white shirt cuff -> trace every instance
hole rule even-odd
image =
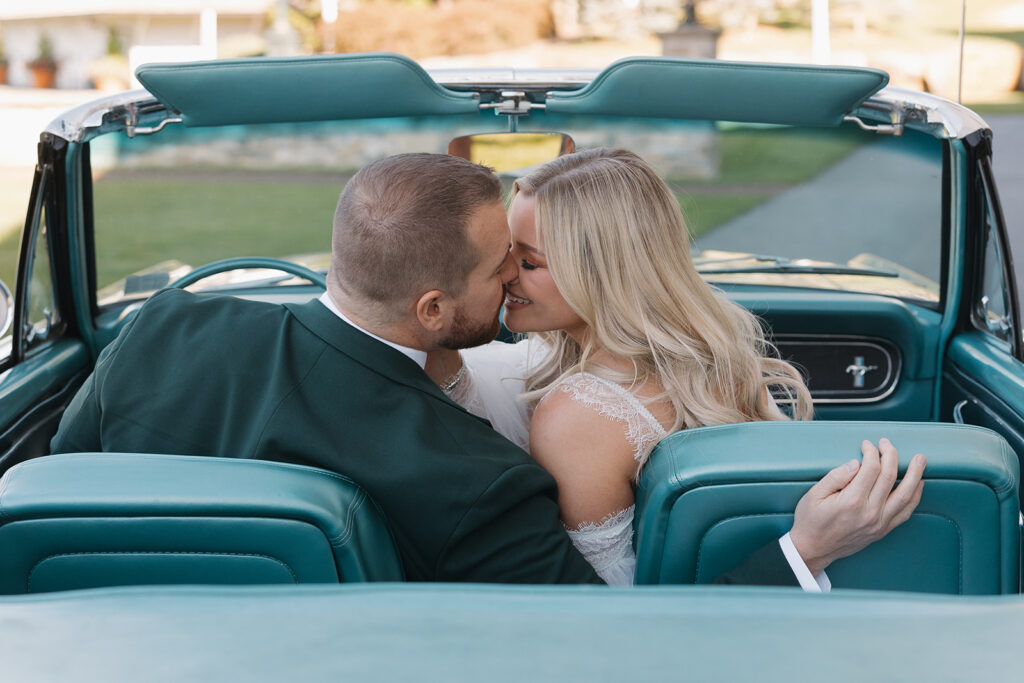
[[[807,592],[826,593],[831,590],[830,580],[824,571],[820,572],[817,576],[813,576],[795,547],[788,532],[778,540],[784,555],[799,583],[802,589]]]

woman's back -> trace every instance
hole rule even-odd
[[[605,581],[614,585],[628,585],[632,583],[635,566],[632,538],[634,508],[631,481],[646,461],[653,447],[668,434],[664,424],[656,418],[639,397],[627,387],[587,372],[579,372],[564,377],[538,405],[531,423],[531,454],[560,481],[559,502],[562,519],[574,544]]]

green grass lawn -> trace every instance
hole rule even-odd
[[[94,185],[97,222],[97,253],[101,255],[97,279],[101,287],[160,261],[175,259],[194,266],[233,256],[281,256],[330,250],[332,217],[340,188],[337,184],[266,182],[256,177],[252,183],[191,181],[181,179],[137,180],[101,180]]]
[[[97,251],[101,255],[98,278],[101,287],[161,261],[175,259],[193,266],[239,255],[281,256],[330,250],[331,221],[339,189],[333,185],[281,185],[173,181],[163,180],[123,180],[95,183],[98,224]],[[703,193],[698,189],[677,193],[685,216],[695,237],[769,199],[773,194],[760,192],[726,195]],[[15,231],[0,243],[0,278],[13,286],[21,231]]]
[[[749,183],[762,183],[791,185],[807,181],[842,159],[866,140],[873,139],[871,134],[851,128],[838,132],[833,129],[754,128],[732,128],[720,132],[721,167],[719,175],[713,182],[718,185]]]
[[[5,231],[6,237],[0,243],[0,279],[4,282],[13,290],[15,286],[16,269],[18,260],[21,231],[20,227],[13,227],[9,230]]]
[[[330,183],[316,184],[256,182],[217,182],[189,180],[187,172],[158,179],[99,179],[94,186],[98,267],[97,280],[100,288],[129,274],[165,260],[175,259],[191,265],[199,265],[223,258],[244,255],[276,256],[329,251],[332,218],[340,187]],[[0,244],[0,278],[13,285],[21,231],[14,230]]]
[[[312,173],[218,171],[214,169],[177,169],[130,172],[121,171],[97,178],[94,184],[98,284],[101,288],[130,274],[171,258],[194,266],[233,256],[282,256],[329,251],[332,216],[339,192],[347,176],[322,176]],[[836,136],[834,131],[776,129],[727,128],[719,135],[720,173],[714,180],[671,179],[689,226],[695,237],[753,208],[787,188],[810,179],[847,155],[863,139],[856,134]],[[15,230],[0,242],[0,278],[13,285],[21,231]]]
[[[838,134],[833,130],[734,127],[721,130],[718,143],[721,161],[718,175],[712,179],[671,179],[670,183],[677,194],[689,229],[695,238],[755,207],[787,188],[811,179],[845,157],[870,137],[861,131],[851,130]]]

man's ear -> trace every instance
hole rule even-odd
[[[453,302],[451,298],[440,290],[436,289],[423,293],[415,303],[415,315],[422,327],[430,332],[439,332],[446,326],[449,315],[449,310]]]

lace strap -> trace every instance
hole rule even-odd
[[[634,450],[634,459],[642,464],[653,447],[658,441],[666,436],[667,432],[635,395],[620,385],[588,373],[582,372],[568,377],[560,383],[558,389],[567,393],[576,401],[596,411],[601,415],[623,423],[626,427],[626,438]]]

